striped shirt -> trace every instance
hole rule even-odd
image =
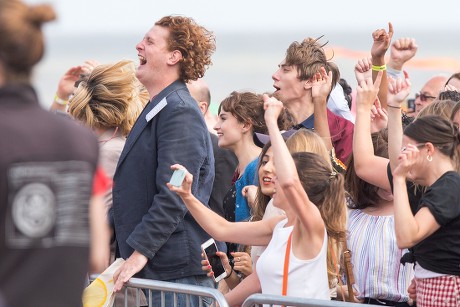
[[[404,266],[400,263],[400,259],[408,250],[406,249],[402,250],[397,247],[393,215],[385,216],[381,216],[369,215],[360,210],[356,209],[354,210],[349,210],[348,229],[349,233],[348,242],[348,246],[352,254],[353,271],[355,278],[355,288],[359,293],[357,297],[362,298],[367,297],[377,299],[383,299],[398,302],[403,302],[408,300],[407,289],[414,275],[413,265],[408,263]]]

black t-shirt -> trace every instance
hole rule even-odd
[[[414,246],[414,252],[417,262],[424,268],[437,273],[460,276],[460,175],[452,170],[444,174],[431,186],[426,191],[423,195],[419,204],[419,208],[427,207],[441,227],[433,234],[421,242]]]
[[[414,216],[417,211],[418,211],[418,205],[424,191],[425,187],[417,185],[409,181],[406,181],[407,192],[410,206],[412,212]],[[387,174],[391,188],[392,194],[394,189],[393,184],[393,178],[390,166],[390,163],[388,163],[387,170]]]

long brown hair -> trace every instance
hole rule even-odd
[[[365,209],[365,208],[378,205],[381,199],[377,192],[378,192],[379,188],[363,180],[357,176],[354,165],[354,157],[353,153],[350,157],[350,162],[345,174],[345,186],[347,191],[353,202],[348,204],[350,209]],[[387,158],[389,157],[388,150],[388,129],[384,129],[380,131],[372,134],[372,140],[374,151],[374,155],[377,156]]]
[[[300,181],[311,202],[315,204],[318,208],[325,225],[328,237],[328,247],[327,263],[329,286],[331,287],[336,277],[340,278],[337,274],[337,266],[340,259],[338,252],[343,250],[343,243],[346,239],[346,220],[347,216],[345,198],[344,180],[343,175],[333,171],[331,165],[324,158],[317,154],[306,152],[300,152],[292,154]]]

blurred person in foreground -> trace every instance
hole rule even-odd
[[[81,297],[88,269],[90,237],[97,232],[102,224],[90,224],[100,219],[103,207],[101,194],[107,187],[107,181],[102,171],[97,169],[98,153],[97,140],[90,130],[42,109],[39,104],[36,93],[30,83],[31,70],[41,59],[44,53],[44,41],[41,25],[56,18],[53,8],[46,5],[29,6],[17,0],[0,1],[0,191],[0,306],[81,306]],[[92,270],[99,270],[100,263],[92,261]],[[108,239],[103,236],[95,235],[100,239]],[[98,240],[98,245],[105,244]]]
[[[204,119],[196,102],[191,96],[185,82],[203,77],[207,68],[211,63],[211,56],[215,49],[215,39],[213,34],[190,18],[181,16],[166,16],[156,22],[136,46],[140,63],[136,75],[140,82],[146,87],[151,99],[132,128],[120,157],[114,177],[113,204],[110,214],[114,228],[117,245],[117,254],[127,260],[114,275],[114,290],[119,291],[132,276],[178,283],[213,287],[213,282],[201,269],[201,244],[210,237],[194,220],[178,196],[167,188],[166,183],[170,180],[172,173],[170,165],[177,163],[184,164],[194,177],[192,193],[204,203],[208,203],[214,179],[214,161],[211,140]],[[156,303],[160,304],[160,294],[154,291],[152,300]],[[166,294],[166,306],[172,305],[172,294]],[[185,296],[179,295],[179,306],[185,303]],[[198,306],[198,301],[194,296],[191,300],[191,306]]]

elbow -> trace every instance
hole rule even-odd
[[[412,240],[408,240],[406,236],[398,236],[398,235],[396,236],[397,244],[398,248],[401,249],[409,248],[413,247],[416,243],[411,241]]]

